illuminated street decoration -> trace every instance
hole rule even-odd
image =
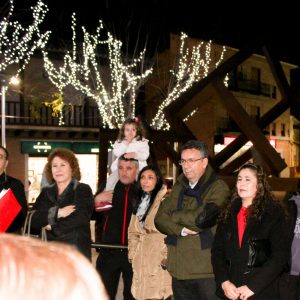
[[[44,48],[48,40],[50,33],[49,31],[45,33],[41,33],[39,29],[40,24],[42,23],[48,10],[47,6],[40,0],[37,3],[35,7],[31,7],[33,18],[32,24],[27,27],[23,27],[18,21],[11,21],[10,19],[13,13],[14,7],[14,1],[10,0],[10,8],[7,16],[0,21],[0,71],[1,73],[5,72],[10,65],[14,64],[18,64],[18,69],[15,75],[17,75],[25,68],[34,52],[39,48]]]
[[[165,118],[164,111],[170,104],[178,99],[180,95],[192,87],[192,85],[208,75],[211,71],[217,67],[223,59],[224,54],[226,50],[224,45],[219,58],[212,66],[211,51],[212,45],[212,41],[206,42],[201,42],[197,45],[192,47],[192,50],[186,46],[186,41],[188,37],[186,34],[182,33],[180,37],[179,57],[178,62],[173,70],[170,70],[171,74],[171,80],[172,84],[165,99],[161,103],[156,114],[151,123],[152,127],[158,130],[169,130],[170,126]],[[184,119],[186,120],[196,112],[194,111]],[[204,49],[204,55],[202,54]],[[226,79],[224,81],[225,84]]]
[[[44,48],[49,38],[50,32],[40,33],[39,28],[48,10],[47,6],[42,1],[38,0],[36,6],[31,7],[33,18],[32,24],[27,27],[23,27],[19,22],[10,20],[13,14],[14,8],[14,0],[9,0],[9,10],[7,16],[0,20],[0,74],[1,96],[1,142],[2,146],[6,147],[6,93],[8,84],[15,84],[21,71],[24,70],[35,50]],[[7,69],[14,64],[17,68],[15,76],[9,75],[6,73]]]
[[[85,27],[82,27],[83,35],[82,49],[79,50],[76,41],[76,21],[75,14],[72,14],[72,27],[73,34],[72,39],[73,46],[72,51],[68,51],[64,57],[63,65],[58,67],[48,58],[48,54],[44,49],[44,65],[50,80],[59,90],[61,94],[66,86],[70,85],[97,103],[100,115],[102,119],[103,127],[115,128],[119,128],[126,117],[134,117],[136,94],[139,88],[144,82],[147,77],[152,73],[152,67],[144,71],[144,60],[145,50],[127,64],[121,50],[122,42],[113,37],[109,31],[103,39],[103,24],[101,21],[96,30],[96,34],[92,35],[86,31]],[[99,53],[104,50],[107,51],[108,64],[100,63]]]

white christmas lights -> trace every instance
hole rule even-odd
[[[140,53],[138,57],[133,59],[130,64],[125,64],[121,50],[122,42],[113,37],[109,31],[106,37],[102,38],[103,25],[101,21],[94,35],[89,33],[82,26],[83,36],[82,48],[79,52],[76,40],[76,22],[75,13],[72,16],[72,27],[73,34],[72,41],[73,45],[72,52],[67,52],[64,57],[63,66],[57,67],[51,62],[46,51],[44,49],[44,65],[51,81],[58,88],[61,94],[67,85],[71,85],[76,89],[92,99],[97,103],[100,115],[102,119],[103,127],[116,128],[120,127],[126,117],[133,117],[137,90],[140,86],[151,73],[153,68],[143,70],[145,50]],[[105,65],[99,63],[99,47],[105,47],[109,63]],[[139,67],[140,69],[140,74],[136,74]]]
[[[27,27],[23,27],[18,21],[10,21],[14,8],[14,0],[10,0],[10,7],[8,15],[0,21],[0,72],[4,72],[11,64],[19,64],[19,67],[15,75],[17,76],[26,66],[28,63],[35,50],[39,48],[44,48],[49,38],[50,32],[41,33],[39,29],[40,24],[42,23],[48,9],[46,5],[40,0],[37,3],[34,7],[31,7],[33,18],[32,24]]]
[[[156,114],[151,123],[152,127],[158,130],[169,130],[170,126],[167,121],[164,114],[164,109],[174,101],[178,99],[180,95],[190,88],[191,88],[194,83],[199,81],[208,75],[212,70],[218,66],[223,59],[224,54],[226,50],[224,45],[219,60],[218,59],[213,67],[211,64],[211,49],[212,41],[206,42],[200,42],[198,45],[194,46],[190,50],[186,45],[186,41],[188,37],[185,33],[181,33],[180,39],[179,58],[177,65],[173,70],[170,70],[171,74],[171,84],[167,96],[160,105]],[[183,120],[185,121],[196,112],[194,111]],[[204,58],[201,53],[204,46]]]

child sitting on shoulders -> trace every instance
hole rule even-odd
[[[120,130],[118,138],[115,142],[113,146],[113,155],[115,159],[112,163],[111,168],[111,175],[107,178],[106,190],[113,190],[118,180],[119,180],[117,166],[118,168],[118,158],[124,154],[125,158],[131,159],[130,158],[138,160],[139,164],[139,171],[147,165],[147,160],[149,156],[149,149],[148,140],[144,138],[143,128],[142,128],[140,120],[137,118],[129,118],[124,121]]]

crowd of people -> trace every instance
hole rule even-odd
[[[260,165],[248,162],[237,170],[235,187],[231,191],[225,182],[218,178],[209,162],[208,146],[203,141],[191,140],[181,146],[179,164],[182,168],[182,172],[169,192],[158,166],[146,165],[150,151],[139,120],[129,119],[124,122],[113,150],[115,156],[111,168],[111,174],[94,196],[88,184],[82,183],[78,160],[72,151],[62,148],[54,149],[49,155],[44,171],[48,184],[42,189],[31,210],[31,233],[38,236],[43,229],[47,232],[47,244],[34,238],[19,236],[27,214],[27,205],[23,183],[5,173],[9,155],[6,148],[0,146],[0,190],[11,188],[21,206],[20,212],[4,234],[0,235],[0,298],[18,299],[19,295],[28,294],[24,299],[40,299],[31,296],[45,289],[49,299],[115,299],[121,275],[123,280],[123,298],[142,300],[150,299],[201,300],[226,299],[299,300],[300,246],[300,195],[288,195],[286,201],[279,201],[274,197],[267,180],[267,175]],[[97,242],[101,243],[96,263],[96,270],[91,263],[91,235],[90,222],[93,218],[96,222]]]

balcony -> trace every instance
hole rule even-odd
[[[47,126],[59,126],[59,118],[52,115],[52,109],[44,105],[36,106],[31,103],[26,103],[22,105],[19,101],[7,101],[6,104],[6,124],[9,125],[24,125]],[[99,110],[96,106],[92,106],[86,105],[82,106],[77,105],[64,108],[62,113],[64,122],[63,127],[82,127],[99,128],[100,124]]]
[[[52,115],[52,109],[44,105],[37,106],[32,103],[22,103],[18,101],[6,101],[6,124],[7,136],[30,138],[61,138],[65,139],[69,138],[73,139],[76,138],[89,139],[93,140],[98,139],[101,120],[99,114],[98,106],[86,105],[76,105],[64,108],[62,114],[63,125],[59,125],[60,118]]]
[[[276,87],[272,85],[260,82],[256,80],[243,79],[239,78],[239,79],[231,77],[230,78],[228,84],[228,86],[229,90],[233,91],[242,92],[246,92],[250,94],[257,95],[259,95],[267,97],[274,99],[276,99]]]

